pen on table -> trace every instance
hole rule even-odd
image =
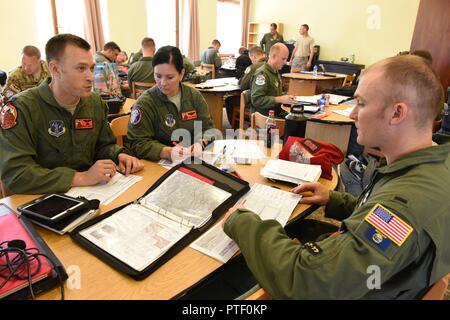
[[[244,180],[244,178],[236,171],[238,170],[234,170],[234,173],[239,179]]]

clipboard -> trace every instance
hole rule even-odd
[[[126,274],[136,280],[143,280],[182,250],[207,230],[250,189],[249,183],[219,169],[199,159],[191,158],[190,161],[183,162],[172,168],[157,180],[142,197],[133,202],[124,205],[107,213],[101,215],[81,225],[70,233],[71,238],[78,244],[112,267]],[[126,214],[126,212],[138,208],[144,211],[155,203],[146,203],[173,179],[178,179],[181,174],[187,174],[191,177],[183,176],[182,181],[195,179],[196,183],[204,184],[205,189],[209,185],[219,194],[230,194],[227,198],[219,203],[202,222],[194,225],[181,221],[180,228],[189,228],[180,238],[168,245],[168,249],[154,259],[150,257],[144,268],[137,268],[130,259],[124,259],[115,248],[107,248],[98,241],[92,235],[98,236],[98,232],[110,221]],[[173,214],[164,214],[161,218],[163,223],[174,225],[174,221],[170,220]],[[156,220],[155,211],[149,212],[144,212]],[[147,240],[143,237],[151,234],[136,234],[139,239]],[[183,189],[183,185],[179,185],[179,189]],[[137,217],[138,213],[133,212]]]

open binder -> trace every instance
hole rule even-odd
[[[142,280],[178,253],[216,222],[218,218],[236,203],[238,199],[250,189],[248,183],[220,170],[215,167],[197,159],[191,159],[174,167],[167,172],[139,199],[93,219],[76,228],[71,234],[72,238],[83,247],[113,267],[127,274],[137,280]]]

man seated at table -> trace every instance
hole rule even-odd
[[[155,82],[152,63],[153,58],[156,49],[154,39],[146,37],[141,41],[141,46],[143,57],[138,61],[131,66],[128,71],[128,83],[131,90],[132,87],[132,82]]]
[[[211,44],[212,45],[202,53],[201,59],[201,63],[204,64],[210,64],[214,65],[216,70],[216,75],[221,65],[222,67],[222,61],[219,52],[221,45],[220,41],[216,39],[214,39]]]
[[[450,180],[450,144],[432,146],[432,131],[433,121],[443,101],[443,89],[438,77],[422,58],[411,56],[400,56],[385,59],[371,66],[364,72],[355,94],[357,104],[351,115],[358,129],[358,142],[369,147],[379,147],[386,157],[387,165],[378,169],[375,173],[370,184],[358,199],[350,195],[330,190],[318,183],[305,183],[293,189],[295,193],[312,192],[304,194],[301,203],[322,205],[326,206],[325,216],[343,221],[340,230],[324,239],[298,244],[289,238],[280,224],[273,220],[262,221],[258,216],[245,209],[231,209],[225,219],[224,230],[239,246],[251,271],[261,286],[275,299],[415,299],[419,298],[439,279],[450,271],[450,258],[447,247],[450,228],[450,200],[446,186]]]
[[[90,50],[90,45],[83,39],[71,34],[60,34],[50,39],[46,45],[46,55],[50,71],[52,76],[38,86],[17,95],[0,110],[0,148],[2,155],[0,159],[1,179],[13,193],[42,193],[65,192],[73,186],[85,186],[109,182],[118,169],[126,175],[142,170],[143,165],[139,160],[125,153],[125,149],[118,146],[107,119],[107,108],[98,95],[92,93],[93,72],[94,63]]]
[[[36,87],[50,75],[46,62],[41,60],[41,54],[39,48],[29,45],[22,49],[21,66],[12,71],[7,79],[7,81],[2,93],[4,99],[4,103],[13,96],[18,93],[30,88]]]
[[[243,76],[246,69],[252,64],[252,60],[249,56],[249,51],[248,49],[244,47],[240,47],[239,50],[239,56],[236,60],[235,63],[235,67],[236,69],[235,76],[238,80],[239,79]]]
[[[281,78],[278,72],[285,65],[288,58],[289,52],[288,48],[283,43],[276,43],[271,47],[268,61],[255,71],[251,81],[250,104],[252,112],[259,112],[264,115],[268,116],[270,110],[274,110],[277,117],[284,117],[284,112],[281,108],[281,104],[288,104],[292,105],[297,103],[293,95],[283,95],[283,91]]]
[[[109,42],[104,45],[104,46],[102,51],[96,53],[94,57],[95,62],[97,63],[101,62],[106,63],[115,63],[118,56],[121,51],[120,47],[114,42]]]

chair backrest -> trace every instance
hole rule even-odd
[[[254,112],[251,116],[251,127],[256,130],[258,128],[264,128],[265,126],[266,121],[269,117],[265,116],[258,112]],[[277,127],[279,131],[279,135],[281,138],[284,134],[285,128],[285,120],[283,119],[277,119],[276,117],[275,122]]]
[[[156,83],[154,82],[132,82],[132,97],[133,99],[137,99],[144,91],[156,85]]]
[[[342,86],[344,87],[348,87],[352,85],[354,78],[355,80],[356,74],[352,74],[354,75],[347,75],[344,79]]]
[[[244,130],[244,126],[246,111],[245,106],[246,108],[246,102],[245,104],[246,96],[250,90],[246,90],[240,93],[240,102],[239,121],[239,128],[240,130]]]
[[[120,117],[119,117],[112,120],[110,124],[112,130],[117,139],[117,143],[119,146],[123,146],[123,136],[126,136],[127,132],[128,124],[130,117],[130,115],[125,115]]]
[[[435,283],[433,285],[422,298],[422,300],[443,300],[447,289],[448,287],[450,277],[450,273],[449,273]]]
[[[201,66],[201,70],[205,70],[210,72],[211,74],[211,79],[215,79],[215,65],[213,64],[206,64],[202,63]]]
[[[12,195],[14,194],[8,189],[4,183],[0,180],[0,198],[6,197]]]

